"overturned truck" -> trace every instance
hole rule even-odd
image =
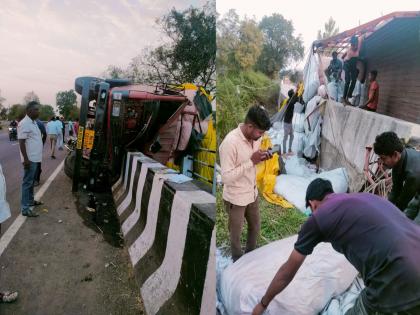
[[[164,165],[179,168],[182,164],[182,159],[188,154],[195,154],[200,145],[200,141],[207,132],[209,123],[212,119],[212,107],[205,91],[192,85],[175,86],[170,88],[166,86],[133,85],[129,80],[115,79],[102,79],[91,77],[81,77],[76,79],[75,86],[76,92],[82,96],[82,102],[80,118],[80,126],[78,131],[76,148],[82,151],[82,157],[80,162],[76,163],[77,149],[68,155],[65,162],[65,173],[72,178],[77,170],[78,179],[87,183],[92,188],[98,189],[108,187],[117,181],[120,175],[125,153],[131,151],[139,151]],[[212,182],[212,176],[207,175],[207,182]],[[205,167],[212,169],[208,162]],[[215,153],[209,150],[210,155]]]
[[[117,217],[121,227],[120,231],[129,254],[136,282],[141,295],[145,310],[148,315],[163,314],[167,315],[176,314],[205,315],[214,310],[215,296],[214,256],[215,238],[215,197],[210,193],[211,185],[202,185],[212,180],[215,156],[215,132],[213,126],[213,110],[205,90],[188,84],[178,87],[133,85],[127,80],[106,80],[90,77],[76,78],[76,91],[83,97],[77,137],[76,148],[66,159],[66,173],[73,178],[73,190],[78,190],[78,179],[84,182],[89,190],[111,190]],[[184,163],[193,168],[186,173]],[[194,155],[194,161],[184,162]]]

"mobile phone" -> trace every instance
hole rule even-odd
[[[273,147],[268,149],[267,151],[272,155],[275,153],[276,153],[280,150],[279,145],[274,145]]]

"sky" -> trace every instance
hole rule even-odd
[[[318,30],[324,29],[324,25],[328,20],[330,16],[335,20],[340,32],[347,30],[375,19],[381,16],[397,11],[420,11],[420,0],[357,0],[347,1],[319,0],[317,1],[307,0],[298,1],[272,0],[250,1],[238,0],[217,0],[216,3],[217,12],[223,15],[233,8],[242,17],[246,16],[250,18],[254,17],[259,21],[263,16],[275,13],[282,14],[287,20],[292,20],[295,30],[295,35],[301,34],[303,39],[305,50],[305,57],[311,44],[317,37]],[[303,68],[304,60],[295,66],[299,68]]]
[[[143,48],[156,46],[164,40],[164,35],[155,23],[156,19],[167,13],[174,7],[178,10],[183,10],[191,6],[200,7],[205,4],[206,0],[59,0],[1,0],[0,10],[0,96],[6,99],[3,104],[7,106],[22,102],[26,93],[33,91],[39,96],[41,103],[55,106],[56,92],[65,90],[74,89],[74,78],[81,76],[100,76],[107,68],[109,64],[126,68],[133,57],[137,56]]]

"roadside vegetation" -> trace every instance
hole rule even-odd
[[[274,241],[296,234],[300,229],[301,225],[306,221],[307,217],[298,210],[294,208],[289,209],[285,209],[279,206],[268,203],[261,195],[259,204],[261,215],[261,230],[260,237],[258,241],[258,246],[262,246]],[[228,216],[223,203],[221,188],[217,194],[216,235],[217,247],[226,248],[229,250],[230,243],[229,239],[228,222]],[[246,221],[242,233],[242,244],[246,243],[246,235],[247,227]]]
[[[271,114],[275,113],[279,96],[279,72],[284,71],[293,62],[297,62],[303,58],[303,43],[300,36],[295,36],[292,22],[284,19],[282,15],[276,14],[264,17],[259,21],[247,18],[241,20],[235,11],[231,10],[219,19],[217,25],[217,54],[216,58],[217,70],[217,137],[219,145],[229,131],[242,122],[249,107],[255,104],[263,104]],[[261,226],[261,234],[258,246],[292,235],[298,232],[306,217],[295,209],[285,209],[267,202],[264,198],[260,196]],[[218,247],[229,247],[228,217],[223,204],[221,188],[217,194],[217,212],[216,219]],[[247,229],[246,224],[243,230],[243,236],[245,239]]]

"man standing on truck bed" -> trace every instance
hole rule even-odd
[[[409,220],[391,203],[383,198],[373,194],[365,193],[335,194],[330,181],[318,178],[312,181],[308,187],[306,194],[306,204],[310,207],[312,214],[304,224],[301,229],[293,250],[286,263],[281,266],[258,305],[254,309],[252,315],[261,315],[275,296],[283,291],[293,279],[307,256],[311,254],[316,246],[322,242],[329,242],[335,250],[344,255],[347,259],[360,273],[364,281],[365,287],[361,292],[354,306],[345,313],[349,315],[420,315],[420,227]]]
[[[386,167],[392,169],[392,182],[393,180],[392,190],[388,198],[393,203],[411,219],[420,225],[420,152],[413,149],[404,148],[403,144],[394,132],[384,132],[376,137],[374,145],[374,151],[380,158]]]
[[[256,247],[260,228],[260,217],[258,201],[258,192],[256,184],[256,165],[265,160],[271,158],[271,153],[260,150],[261,138],[264,133],[269,129],[271,125],[268,113],[262,106],[257,105],[250,108],[245,118],[245,122],[240,124],[237,128],[228,133],[222,142],[219,148],[222,180],[224,184],[223,197],[229,218],[229,227],[232,256],[234,262],[243,255],[241,244],[241,234],[244,222],[246,218],[248,225],[248,231],[246,248],[245,252],[253,251]]]

